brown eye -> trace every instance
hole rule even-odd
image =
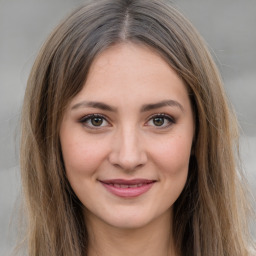
[[[103,123],[103,118],[99,117],[95,117],[91,118],[91,124],[94,126],[101,126]]]
[[[173,124],[175,123],[175,119],[170,116],[166,114],[159,114],[152,116],[148,121],[146,125],[149,126],[157,128],[167,128]]]
[[[101,128],[106,127],[110,125],[108,121],[107,121],[105,117],[97,114],[91,114],[93,115],[88,115],[82,118],[79,122],[83,124],[85,126],[92,129],[95,128]]]
[[[153,122],[155,126],[162,126],[164,124],[165,120],[165,118],[163,117],[155,117],[154,119],[153,117]]]

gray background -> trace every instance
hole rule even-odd
[[[16,207],[20,190],[18,159],[18,146],[19,131],[18,124],[25,87],[30,68],[41,45],[49,33],[60,20],[75,7],[84,1],[76,0],[0,0],[0,85],[1,89],[0,100],[0,256],[9,255],[10,249],[13,245],[16,232],[15,216],[17,211]],[[175,0],[175,4],[194,24],[205,39],[217,63],[223,78],[228,96],[235,108],[241,127],[241,152],[244,168],[247,174],[254,196],[256,192],[256,71],[256,0]],[[255,222],[251,227],[255,235]],[[10,227],[10,219],[14,220]]]

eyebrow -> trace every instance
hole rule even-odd
[[[163,101],[156,103],[150,104],[146,104],[141,107],[141,112],[144,112],[152,110],[163,107],[168,106],[174,107],[178,107],[182,112],[184,112],[184,108],[178,101],[172,100],[163,100]]]
[[[72,106],[71,110],[78,109],[76,108],[86,107],[97,108],[103,110],[114,112],[117,112],[117,109],[114,107],[107,104],[101,102],[87,101],[83,101],[79,103],[78,103],[73,106]]]
[[[174,107],[178,107],[180,110],[184,112],[184,108],[183,107],[178,101],[172,100],[164,100],[156,103],[148,104],[143,105],[140,110],[141,112],[145,112],[163,107],[168,106]],[[117,108],[107,104],[101,102],[89,101],[83,101],[81,102],[80,102],[71,107],[71,110],[74,110],[78,108],[84,107],[88,107],[95,108],[112,112],[117,112]]]

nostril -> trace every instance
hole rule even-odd
[[[131,156],[128,158],[123,156],[119,154],[113,155],[109,157],[109,159],[110,163],[116,168],[118,168],[127,171],[131,171],[136,170],[143,167],[147,161],[147,157],[139,155],[140,156],[133,157],[135,156]]]
[[[147,156],[146,152],[143,148],[143,142],[138,139],[136,135],[138,134],[133,131],[135,130],[127,130],[121,130],[122,133],[118,134],[118,136],[113,142],[112,146],[112,150],[109,155],[109,160],[111,164],[117,168],[120,168],[127,171],[131,171],[135,169],[140,168],[147,162]]]

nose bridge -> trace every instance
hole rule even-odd
[[[143,143],[141,138],[139,134],[139,129],[134,126],[129,125],[125,125],[127,126],[124,126],[118,130],[116,135],[115,140],[113,143],[113,149],[111,155],[111,160],[112,164],[117,165],[123,169],[126,170],[132,170],[139,166],[140,166],[144,165],[147,159],[146,154],[143,148]]]
[[[138,132],[136,128],[133,128],[130,127],[122,129],[121,133],[120,142],[120,153],[123,154],[124,157],[131,156],[135,157],[138,150],[139,152],[138,134],[137,134]]]

